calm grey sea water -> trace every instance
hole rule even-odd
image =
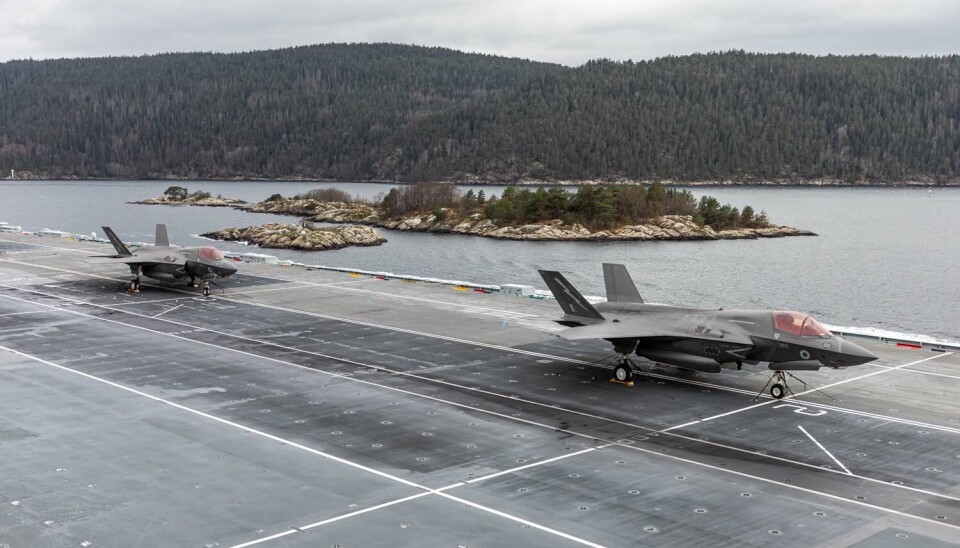
[[[693,189],[694,194],[709,194],[738,207],[748,204],[767,211],[773,221],[819,232],[819,237],[751,241],[619,243],[560,242],[540,243],[499,241],[467,236],[437,235],[383,231],[389,242],[381,247],[307,253],[272,249],[269,253],[303,262],[490,283],[523,283],[545,288],[535,269],[560,269],[586,294],[603,295],[601,262],[627,263],[645,299],[654,302],[709,307],[785,308],[809,312],[833,325],[869,327],[960,340],[960,189],[867,189],[750,187]],[[172,183],[168,181],[1,182],[0,187],[0,219],[31,230],[47,228],[89,233],[108,223],[124,238],[151,242],[155,222],[167,223],[173,243],[194,244],[200,241],[192,235],[221,228],[269,222],[294,222],[291,217],[247,213],[230,209],[131,205],[124,202],[159,195]],[[276,192],[289,195],[322,186],[337,186],[354,194],[371,197],[389,189],[389,185],[359,183],[226,182],[180,182],[188,188],[257,202]],[[220,248],[253,251],[239,244],[223,243]],[[487,194],[499,193],[503,187],[486,187]]]

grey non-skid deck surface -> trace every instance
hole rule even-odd
[[[960,543],[960,376],[958,355],[864,343],[882,358],[873,365],[801,375],[827,393],[803,393],[798,400],[753,399],[768,377],[757,371],[692,374],[646,364],[633,389],[610,383],[602,361],[610,352],[605,342],[571,344],[548,334],[554,303],[452,291],[450,287],[378,282],[331,273],[246,265],[225,291],[203,300],[191,290],[148,287],[135,296],[117,289],[123,271],[82,261],[69,244],[42,242],[62,249],[0,259],[0,546],[230,546],[262,540],[261,546],[339,546],[790,545],[922,546]],[[14,240],[28,249],[33,238]]]

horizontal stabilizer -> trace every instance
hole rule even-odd
[[[544,280],[566,315],[602,320],[605,319],[559,272],[540,270],[539,273]]]
[[[621,264],[616,264],[604,263],[602,264],[608,302],[644,303],[625,266]]]

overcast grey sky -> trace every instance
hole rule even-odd
[[[868,53],[915,56],[960,53],[960,0],[825,0],[803,1],[757,0],[599,0],[584,1],[500,0],[160,0],[0,0],[0,61],[12,59],[146,54],[174,51],[244,51],[331,42],[395,42],[444,47],[577,65],[594,58],[647,59],[668,55],[734,49],[762,52],[800,52],[814,54],[845,54]]]

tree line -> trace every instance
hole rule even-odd
[[[745,53],[738,51],[670,57],[641,62],[597,60],[575,67],[441,49],[389,44],[332,44],[234,54],[190,53],[131,57],[0,62],[0,170],[30,171],[52,177],[311,178],[384,181],[463,180],[489,181],[618,179],[694,181],[698,180],[889,182],[912,180],[960,183],[960,56],[918,58]]]
[[[454,184],[427,181],[391,188],[389,192],[374,199],[355,198],[339,188],[322,188],[295,195],[294,199],[308,198],[323,202],[353,202],[379,207],[383,217],[389,219],[415,215],[432,214],[442,219],[452,215],[460,218],[475,215],[488,219],[500,226],[513,226],[527,224],[540,224],[558,220],[568,225],[578,223],[591,230],[601,230],[645,223],[665,215],[684,215],[693,217],[695,222],[720,230],[739,228],[762,228],[770,225],[765,212],[757,214],[751,206],[745,206],[742,211],[711,196],[702,196],[698,202],[689,190],[668,188],[657,182],[649,186],[633,185],[583,185],[574,192],[562,187],[536,188],[509,186],[499,195],[486,196],[485,190],[461,192]],[[267,201],[284,200],[280,194],[273,194]]]

